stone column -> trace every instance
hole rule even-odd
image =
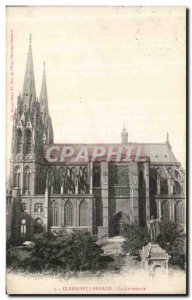
[[[53,184],[51,187],[51,194],[53,194]]]
[[[167,179],[168,191],[169,197],[167,201],[168,201],[169,205],[169,215],[170,221],[174,221],[174,206],[173,201],[174,201],[171,196],[172,194],[173,196],[173,181],[172,176],[168,171],[167,174]]]
[[[93,178],[92,179],[93,175],[93,163],[92,160],[89,164],[89,176],[90,188],[90,192],[91,196],[93,192],[93,182],[92,184]]]
[[[161,188],[160,183],[160,176],[161,175],[157,174],[157,195],[160,195],[160,186]]]
[[[131,216],[131,221],[132,223],[137,222],[138,224],[139,220],[139,215],[138,198],[138,167],[137,162],[130,162],[130,209],[131,213],[130,218]]]
[[[80,225],[80,224],[79,220],[80,222],[79,217],[79,207],[81,199],[76,198],[75,205],[75,212],[74,216],[75,220],[75,226],[77,229]]]
[[[149,192],[149,162],[145,162],[147,163],[144,163],[144,177],[146,185],[146,219],[150,217],[150,207]]]
[[[158,213],[157,217],[160,218],[161,216],[161,200],[159,199],[157,199],[157,213]]]
[[[21,168],[20,181],[20,194],[23,195],[24,193],[24,168],[23,164],[21,164]]]
[[[46,231],[50,230],[49,229],[49,194],[48,187],[46,187],[45,192],[45,197],[44,212],[44,222]]]
[[[93,234],[93,198],[86,199],[88,200],[88,227],[91,234]]]
[[[173,199],[168,200],[170,201],[170,208],[171,212],[170,217],[170,221],[174,222],[175,220],[175,200]]]
[[[108,213],[109,208],[108,205],[109,207],[108,201],[109,203],[108,194],[108,162],[103,161],[102,163],[101,161],[101,196],[103,207],[103,230],[104,230],[106,235],[110,234],[109,233],[109,215],[108,217],[109,211]]]
[[[58,208],[57,215],[58,219],[57,226],[61,228],[62,224],[61,226],[62,222],[62,219],[61,221],[62,215],[61,216],[62,206],[62,199],[58,199],[57,206],[58,204]],[[49,225],[51,225],[50,223],[52,222],[51,217],[51,213],[49,213]],[[50,206],[50,211],[51,209],[51,204]]]

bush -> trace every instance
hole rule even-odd
[[[6,257],[6,261],[7,267],[11,267],[14,269],[19,269],[26,270],[28,267],[28,263],[30,259],[30,255],[29,251],[24,250],[21,246],[19,247],[9,247],[7,248]]]
[[[177,266],[184,270],[185,266],[185,239],[186,237],[182,226],[174,222],[170,222],[168,223],[160,225],[160,233],[157,239],[157,242],[160,246],[164,250],[170,255],[169,264]],[[123,249],[131,255],[139,257],[139,251],[144,246],[150,242],[150,236],[146,228],[139,227],[138,225],[133,224],[131,225],[125,225],[123,231],[123,235],[127,238],[123,245]]]
[[[7,267],[11,266],[13,267],[15,266],[16,268],[18,261],[18,259],[16,251],[14,248],[7,248],[6,255],[6,263]]]
[[[157,239],[158,244],[171,256],[168,262],[172,265],[178,266],[182,269],[186,268],[185,267],[185,242],[186,236],[184,232],[184,230],[182,226],[174,222],[168,222],[170,223],[162,224],[160,226],[160,234]]]
[[[126,237],[126,241],[123,244],[123,248],[125,252],[129,252],[131,254],[129,255],[137,256],[139,259],[139,250],[141,250],[143,245],[144,247],[150,240],[150,236],[148,232],[146,227],[141,227],[136,224],[132,224],[130,225],[124,225],[123,232],[122,231],[124,237]]]
[[[46,233],[39,236],[34,240],[35,244],[30,256],[30,258],[26,258],[21,264],[20,267],[32,272],[41,271],[66,272],[69,271],[79,271],[90,270],[92,271],[101,269],[106,266],[109,260],[102,256],[103,251],[100,246],[95,243],[95,238],[90,235],[90,233],[77,230],[70,234],[64,233],[56,235]],[[19,264],[17,260],[17,265],[19,268]]]

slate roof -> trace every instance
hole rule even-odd
[[[160,144],[156,143],[156,144],[151,143],[149,144],[142,144],[142,145],[144,148],[144,153],[149,157],[151,162],[154,163],[178,163],[177,159],[176,158],[173,153],[170,145],[166,143],[162,143]]]
[[[156,243],[151,243],[151,242],[142,248],[141,254],[140,254],[143,260],[147,259],[151,260],[156,259],[168,259],[169,257],[169,255]]]

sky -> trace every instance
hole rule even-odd
[[[11,120],[12,113],[11,109],[12,105],[16,106],[17,97],[22,90],[30,33],[32,34],[32,43],[36,90],[37,96],[39,98],[43,69],[43,64],[45,60],[48,93],[49,109],[53,124],[55,143],[117,143],[121,141],[121,133],[124,121],[129,134],[129,142],[141,142],[164,143],[168,132],[173,151],[178,160],[185,166],[186,114],[186,66],[185,7],[179,7],[17,7],[8,7],[7,13],[7,157],[10,151],[12,121]],[[12,101],[10,89],[11,85],[14,89]],[[13,63],[13,74],[11,74],[11,63]]]

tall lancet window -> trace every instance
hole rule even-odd
[[[80,203],[79,210],[79,225],[82,226],[87,226],[87,204],[85,200],[84,200]]]
[[[26,238],[26,221],[27,220],[23,219],[21,221],[21,238],[24,239]]]
[[[161,205],[161,209],[162,219],[163,223],[166,223],[170,221],[169,206],[169,204],[167,200],[166,200],[164,201],[163,201]]]
[[[58,226],[58,204],[54,201],[53,200],[51,213],[52,217],[52,226]]]
[[[178,201],[175,206],[175,221],[178,223],[183,224],[184,222],[184,206],[182,202],[183,201]]]
[[[30,189],[30,178],[31,174],[30,169],[27,165],[27,167],[25,167],[24,176],[24,187],[26,191],[29,191]]]
[[[26,150],[27,154],[31,153],[32,149],[32,135],[31,130],[27,129],[26,136]]]
[[[17,131],[17,153],[21,153],[22,151],[22,132],[19,128]]]
[[[17,167],[15,167],[14,174],[14,187],[19,187],[20,189],[21,173],[20,169],[17,165]]]
[[[72,226],[72,203],[69,201],[67,201],[65,205],[65,209],[64,222],[65,226]]]

